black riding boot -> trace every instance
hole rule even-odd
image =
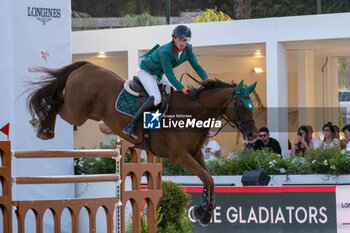
[[[136,139],[137,137],[136,133],[135,132],[135,127],[137,123],[142,116],[144,111],[151,109],[153,106],[154,108],[154,98],[155,97],[151,96],[143,103],[137,111],[135,115],[128,124],[123,130],[124,135],[125,134],[132,139]]]

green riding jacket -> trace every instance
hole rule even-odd
[[[208,77],[207,73],[204,70],[199,64],[193,51],[192,46],[188,43],[185,49],[178,60],[178,50],[174,43],[170,42],[161,46],[157,45],[153,48],[147,53],[140,57],[144,58],[141,62],[140,68],[144,70],[153,75],[157,75],[160,81],[164,73],[170,82],[177,90],[181,91],[184,87],[176,78],[174,74],[173,69],[181,64],[186,61],[189,61],[191,65],[196,72],[201,78],[203,80]]]

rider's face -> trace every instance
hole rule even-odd
[[[177,48],[182,51],[183,50],[185,49],[188,43],[188,40],[187,39],[179,38],[174,37],[174,42]]]

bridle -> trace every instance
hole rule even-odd
[[[221,114],[219,118],[219,120],[225,120],[226,122],[220,127],[216,133],[210,136],[206,137],[209,138],[216,136],[227,124],[231,126],[232,128],[240,130],[243,132],[243,128],[242,126],[251,122],[255,123],[254,119],[242,120],[239,113],[238,105],[238,98],[245,98],[249,99],[250,97],[249,96],[245,96],[239,95],[235,93],[235,88],[234,88],[229,98],[225,103],[223,107],[224,108],[226,108],[228,104],[232,101],[234,101],[235,111],[235,117],[236,121],[231,120]],[[185,74],[198,84],[201,85],[201,83],[194,78],[194,77],[187,73],[183,73],[180,79],[180,83],[181,82],[183,77]],[[209,107],[208,107],[198,99],[197,100],[204,108],[209,109]]]
[[[222,119],[226,121],[226,123],[221,126],[216,133],[207,137],[210,138],[216,136],[227,124],[231,126],[232,128],[237,129],[243,132],[244,130],[242,126],[251,122],[253,123],[255,122],[253,118],[251,119],[246,120],[242,120],[239,113],[238,104],[238,98],[249,98],[251,97],[247,96],[236,95],[234,89],[233,90],[233,91],[229,98],[225,103],[223,107],[224,108],[226,108],[229,103],[233,100],[234,101],[235,109],[235,117],[236,121],[231,120],[221,114],[219,118],[221,121]],[[198,99],[198,102],[203,106],[207,108],[202,102]]]

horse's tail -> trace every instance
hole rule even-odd
[[[51,124],[55,119],[58,112],[64,102],[63,92],[68,76],[75,70],[88,63],[89,62],[76,62],[72,64],[56,70],[52,69],[43,69],[49,75],[45,80],[31,83],[32,84],[39,87],[30,94],[27,99],[27,107],[34,120],[35,116],[37,116],[39,120],[38,124],[36,125],[38,128],[38,134],[42,133],[50,129]]]

